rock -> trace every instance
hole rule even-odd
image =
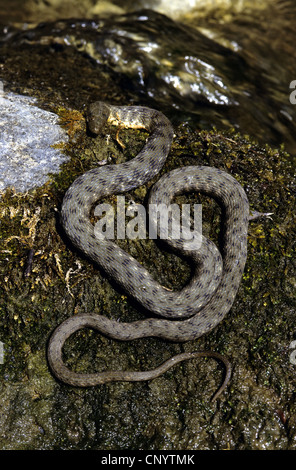
[[[0,190],[2,191],[9,187],[14,187],[16,191],[24,192],[35,187],[43,185],[48,179],[49,174],[58,172],[61,164],[69,158],[54,146],[68,140],[67,133],[58,124],[58,116],[53,113],[42,109],[37,106],[37,100],[31,97],[19,95],[12,93],[2,93],[0,88],[0,172],[1,176],[0,183]]]

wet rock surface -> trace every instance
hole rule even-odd
[[[53,54],[57,62],[71,55],[77,59],[77,65],[69,63],[70,68],[65,78],[62,63],[54,72],[60,74],[56,83],[61,83],[61,93],[66,79],[72,81],[77,77],[82,85],[79,98],[82,104],[105,93],[99,86],[101,72],[115,82],[123,93],[122,102],[130,104],[135,102],[161,108],[179,123],[186,121],[203,128],[214,126],[226,128],[233,126],[242,132],[255,136],[263,144],[279,145],[284,141],[288,150],[294,149],[295,121],[295,108],[289,104],[289,84],[293,75],[291,64],[291,52],[294,42],[293,32],[286,20],[293,21],[289,9],[278,27],[269,28],[274,36],[280,33],[280,27],[286,28],[285,42],[273,44],[269,35],[263,36],[265,26],[256,24],[253,32],[250,18],[246,15],[247,29],[257,48],[249,51],[245,38],[241,33],[239,18],[226,25],[224,33],[229,39],[224,41],[219,22],[213,28],[214,41],[205,26],[205,19],[195,21],[192,26],[178,22],[151,10],[142,10],[136,12],[104,18],[63,20],[41,24],[21,31],[7,30],[0,40],[4,52],[8,41],[11,60],[11,49],[29,51],[33,49],[50,62]],[[48,88],[54,77],[46,75],[39,82]],[[276,13],[270,8],[266,13],[265,21],[270,22]],[[33,69],[41,76],[46,67],[41,63]],[[81,77],[83,70],[89,74],[88,79]],[[110,91],[110,100],[119,98]],[[88,69],[91,62],[94,66],[91,74]],[[270,59],[265,53],[270,50]],[[33,78],[34,70],[28,74]],[[15,78],[8,83],[16,83]],[[67,100],[72,98],[67,94]],[[88,89],[85,93],[86,82]]]
[[[1,230],[0,270],[1,274],[0,339],[4,346],[4,360],[0,367],[0,449],[164,449],[168,450],[223,449],[295,449],[295,366],[291,360],[291,343],[295,338],[295,186],[293,157],[283,150],[259,144],[229,128],[232,111],[238,109],[235,104],[249,69],[241,58],[197,34],[194,39],[201,45],[193,58],[193,45],[187,45],[189,60],[171,55],[172,42],[158,44],[155,32],[172,26],[174,37],[188,38],[188,31],[161,15],[145,10],[133,16],[106,19],[60,21],[32,27],[23,32],[12,26],[0,37],[1,59],[0,77],[9,91],[36,97],[44,108],[57,113],[69,136],[69,143],[63,150],[69,161],[64,163],[61,173],[51,177],[50,182],[27,193],[5,192],[0,200]],[[251,222],[249,231],[248,260],[242,283],[234,305],[227,317],[213,332],[197,341],[178,345],[151,338],[122,344],[85,329],[71,338],[64,349],[68,365],[78,371],[113,369],[149,369],[182,350],[213,349],[228,356],[233,365],[232,381],[217,402],[209,401],[222,379],[223,367],[212,359],[186,362],[172,369],[163,376],[148,383],[116,383],[88,389],[76,389],[60,383],[51,375],[46,358],[46,347],[51,332],[61,321],[78,312],[96,311],[123,322],[144,318],[144,313],[93,265],[69,245],[58,220],[63,194],[77,176],[102,162],[117,163],[133,157],[145,143],[146,133],[122,129],[119,136],[126,144],[125,152],[116,142],[116,129],[106,128],[106,133],[95,138],[88,133],[84,117],[85,106],[96,98],[119,104],[144,104],[159,108],[173,120],[176,136],[164,172],[176,167],[190,164],[215,166],[232,173],[246,189],[252,209],[273,213],[273,217]],[[149,241],[124,241],[123,246],[148,267],[158,280],[169,288],[180,288],[189,278],[190,270],[184,261]],[[203,197],[204,231],[217,241],[219,213],[213,201]],[[274,137],[272,118],[266,113],[258,137],[266,136],[266,142],[271,145]],[[149,184],[132,192],[127,197],[144,204]],[[194,93],[193,77],[204,74],[203,89]],[[279,148],[282,141],[291,142],[286,129],[275,137]],[[212,50],[214,73],[206,76],[210,61],[203,63]],[[193,74],[182,75],[185,62],[195,68]],[[229,56],[241,67],[230,70]],[[253,135],[249,128],[236,121],[238,128]],[[144,51],[148,44],[158,52]],[[274,108],[276,99],[268,109]]]
[[[16,191],[24,192],[35,187],[41,186],[47,182],[49,173],[58,173],[61,165],[67,158],[58,148],[59,144],[65,143],[69,140],[67,134],[58,124],[58,116],[53,113],[38,108],[36,101],[30,97],[3,92],[0,98],[0,171],[1,175],[0,192],[12,186]]]

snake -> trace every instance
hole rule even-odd
[[[174,137],[174,129],[169,119],[160,111],[142,106],[119,106],[97,101],[88,105],[87,116],[88,127],[92,135],[98,135],[107,124],[126,128],[145,129],[148,134],[145,145],[134,158],[119,164],[108,164],[91,169],[76,178],[64,195],[61,211],[61,220],[65,233],[75,247],[95,263],[131,297],[143,310],[152,313],[148,318],[129,322],[120,322],[94,312],[77,314],[63,321],[52,333],[48,346],[48,362],[55,376],[61,381],[73,386],[88,387],[115,381],[138,381],[151,380],[181,361],[207,355],[223,362],[226,370],[224,382],[213,398],[222,392],[230,378],[231,368],[229,361],[217,352],[203,351],[184,352],[176,355],[154,369],[146,371],[111,370],[89,373],[78,373],[70,370],[63,360],[63,347],[66,341],[75,331],[85,328],[95,329],[105,336],[121,341],[129,341],[146,337],[155,337],[174,342],[192,341],[210,332],[222,321],[233,305],[243,274],[247,256],[247,237],[249,217],[249,203],[244,189],[232,175],[220,169],[208,166],[190,165],[174,169],[160,177],[151,189],[148,204],[169,204],[177,194],[192,192],[203,193],[213,198],[222,208],[223,247],[219,250],[214,243],[202,234],[198,249],[194,246],[185,250],[184,235],[177,240],[168,237],[166,241],[173,251],[186,258],[192,266],[192,274],[188,283],[179,290],[170,290],[160,284],[141,263],[117,245],[112,239],[96,237],[94,226],[90,219],[90,211],[102,197],[123,193],[143,185],[159,175],[169,154]]]

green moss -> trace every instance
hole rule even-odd
[[[283,351],[294,335],[295,277],[293,262],[295,258],[295,199],[293,193],[293,161],[283,149],[261,148],[255,143],[233,131],[219,133],[215,131],[197,133],[183,126],[177,130],[172,150],[162,173],[176,167],[190,164],[215,166],[231,173],[246,188],[252,210],[273,213],[272,217],[250,222],[248,259],[240,290],[233,309],[215,331],[195,343],[188,343],[184,348],[191,349],[211,347],[230,356],[235,368],[240,365],[239,382],[235,374],[219,411],[208,403],[218,385],[215,370],[221,372],[220,366],[209,361],[183,365],[149,384],[113,384],[92,390],[75,390],[57,382],[50,374],[46,361],[46,345],[51,332],[60,322],[77,312],[94,311],[126,322],[144,316],[121,291],[114,288],[100,271],[70,246],[60,226],[59,215],[63,194],[74,179],[103,160],[113,163],[132,158],[145,143],[146,132],[122,130],[119,138],[127,143],[124,152],[116,140],[116,128],[105,130],[112,135],[107,146],[105,136],[91,137],[78,130],[78,140],[72,134],[72,142],[65,151],[71,156],[71,161],[64,164],[60,174],[52,177],[48,184],[24,195],[8,191],[0,199],[1,226],[0,268],[2,283],[0,304],[1,340],[5,345],[5,361],[0,371],[4,383],[29,381],[32,387],[32,376],[43,384],[36,392],[41,402],[39,409],[32,405],[36,399],[27,388],[23,396],[28,416],[40,414],[47,432],[46,439],[32,426],[28,432],[32,436],[24,448],[73,448],[120,449],[145,448],[149,449],[192,448],[190,438],[203,445],[210,431],[207,420],[214,416],[216,439],[226,448],[241,435],[239,422],[247,422],[251,416],[255,427],[264,421],[270,437],[270,403],[288,403],[292,393],[289,374],[284,374],[289,365]],[[80,370],[111,368],[151,368],[184,347],[153,339],[147,339],[123,344],[101,337],[93,332],[81,331],[67,345],[65,352],[71,366]],[[122,246],[146,266],[160,282],[172,288],[179,288],[190,277],[190,269],[183,260],[162,250],[150,241],[123,241]],[[208,197],[203,202],[204,218],[215,225],[207,231],[215,238],[218,230],[219,212],[213,202]],[[242,382],[259,391],[260,399],[248,401],[247,409],[240,401]],[[146,200],[151,183],[132,191],[128,197],[144,204]],[[195,422],[197,403],[201,411],[199,418],[200,434],[194,434],[191,422]],[[34,254],[29,276],[24,277],[28,253],[33,248]],[[87,425],[80,422],[81,414],[74,403],[78,396]],[[243,447],[252,447],[252,434]],[[98,419],[101,424],[100,432],[93,429]],[[287,442],[278,428],[280,442]],[[50,413],[53,420],[50,428],[47,419]],[[74,413],[73,421],[68,417]]]

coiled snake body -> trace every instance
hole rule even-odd
[[[224,244],[222,257],[214,244],[203,236],[200,250],[184,251],[182,247],[183,240],[167,240],[172,246],[190,258],[195,270],[189,284],[179,291],[172,292],[159,285],[142,265],[109,239],[99,240],[95,237],[94,228],[90,221],[90,208],[103,196],[121,193],[144,184],[159,173],[168,155],[173,137],[173,130],[170,122],[161,112],[143,107],[116,107],[97,101],[89,107],[88,124],[91,131],[97,134],[106,122],[128,127],[145,128],[150,134],[144,147],[133,160],[117,165],[108,165],[90,170],[76,179],[66,193],[62,207],[62,222],[66,233],[73,243],[91,259],[97,263],[139,303],[159,317],[126,323],[121,323],[93,313],[76,315],[63,322],[54,332],[49,342],[48,353],[49,363],[54,373],[61,380],[75,386],[89,386],[116,380],[148,380],[157,376],[179,361],[207,354],[222,360],[226,365],[229,373],[229,367],[218,353],[198,352],[179,354],[156,369],[144,372],[120,371],[111,371],[88,374],[80,374],[70,371],[62,360],[62,348],[67,338],[79,329],[87,327],[93,328],[110,337],[120,340],[129,340],[146,337],[157,337],[174,341],[186,341],[193,340],[210,331],[223,319],[233,304],[244,269],[247,253],[247,234],[249,215],[248,200],[242,187],[232,176],[218,169],[202,166],[190,166],[176,169],[164,175],[152,188],[149,203],[169,205],[174,195],[186,191],[198,191],[214,196],[224,209]]]

